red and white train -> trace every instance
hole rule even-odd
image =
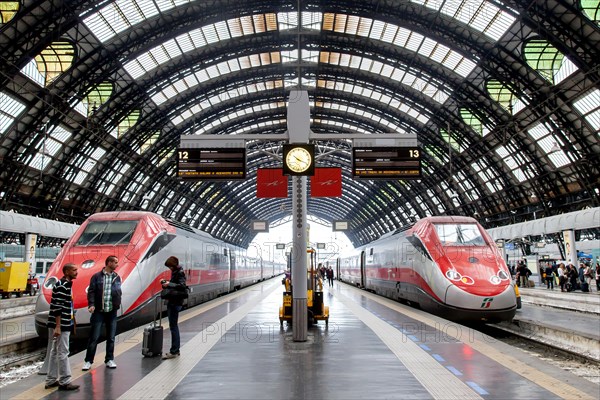
[[[53,285],[62,277],[62,266],[67,263],[73,263],[78,266],[78,277],[73,282],[74,307],[76,311],[77,337],[88,338],[90,315],[87,309],[87,289],[92,275],[102,269],[108,256],[115,255],[119,260],[117,271],[122,279],[122,304],[118,314],[117,330],[121,332],[134,328],[152,320],[156,314],[154,301],[161,291],[161,279],[170,279],[170,270],[163,265],[168,256],[177,256],[186,273],[187,283],[191,290],[187,305],[192,306],[224,294],[283,273],[286,264],[263,261],[259,258],[249,257],[246,250],[220,241],[205,233],[183,224],[168,220],[150,212],[122,211],[97,213],[89,217],[66,243],[49,270],[36,305],[35,314],[36,330],[40,336],[47,337],[46,323]]]
[[[440,216],[423,218],[405,230],[390,234],[360,248],[351,255],[337,260],[338,276],[340,280],[359,286],[386,297],[416,305],[426,311],[457,322],[473,322],[477,321],[494,322],[512,320],[517,308],[517,300],[510,273],[494,241],[476,220],[470,217]]]

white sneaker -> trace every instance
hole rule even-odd
[[[110,361],[106,362],[106,367],[109,368],[113,369],[117,367],[117,364],[113,361],[115,360],[108,360]]]
[[[91,367],[92,363],[85,361],[87,362],[84,362],[82,369],[83,371],[87,371],[91,369]]]

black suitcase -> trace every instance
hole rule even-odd
[[[143,336],[142,355],[145,357],[153,357],[162,355],[163,335],[163,329],[160,317],[159,316],[159,321],[154,320],[152,324],[144,328]],[[157,307],[155,315],[156,317],[158,314],[158,305],[161,301],[157,298],[156,300]]]

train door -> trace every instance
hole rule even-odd
[[[360,260],[360,285],[362,288],[366,287],[366,280],[367,282],[366,275],[366,252],[362,250]]]
[[[224,251],[227,261],[229,274],[229,292],[233,292],[235,289],[236,281],[235,283],[237,265],[235,255],[231,250],[232,249],[224,249]]]

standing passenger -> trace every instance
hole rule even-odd
[[[178,357],[180,354],[180,336],[178,326],[178,317],[179,313],[183,307],[184,300],[187,295],[186,278],[183,269],[179,264],[179,261],[177,257],[171,256],[166,260],[165,265],[167,267],[171,270],[171,277],[170,281],[165,281],[161,282],[164,289],[169,288],[173,289],[174,293],[182,292],[182,296],[175,296],[167,297],[167,308],[170,331],[171,331],[171,346],[170,351],[163,356],[163,359],[170,359]]]
[[[69,263],[64,265],[62,270],[64,275],[58,283],[53,287],[48,322],[48,327],[52,332],[52,345],[50,350],[47,376],[45,386],[46,389],[57,387],[61,390],[69,391],[78,389],[80,385],[75,385],[71,383],[71,370],[69,362],[69,342],[71,331],[73,331],[75,326],[72,291],[72,280],[77,278],[77,268],[74,264]]]
[[[326,272],[329,285],[329,287],[333,287],[333,281],[334,275],[332,267],[328,267],[327,272]]]
[[[90,369],[94,359],[98,342],[101,335],[102,325],[105,324],[106,336],[106,343],[105,364],[107,368],[115,369],[117,365],[114,361],[114,347],[115,341],[117,312],[121,304],[122,291],[121,288],[121,277],[114,271],[118,266],[118,258],[114,255],[106,258],[105,263],[105,267],[91,277],[87,295],[88,303],[88,309],[91,314],[91,332],[88,343],[84,364],[82,370],[86,371]]]

